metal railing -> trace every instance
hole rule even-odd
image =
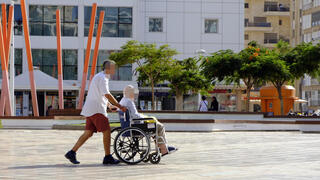
[[[264,39],[264,44],[274,44],[278,43],[278,39]]]
[[[251,23],[253,22],[247,22],[249,23],[245,23],[245,27],[271,27],[271,23],[263,22],[255,22]]]
[[[265,5],[264,7],[264,11],[266,12],[270,11],[279,12],[289,12],[290,10],[290,8],[288,7],[279,6],[271,5],[272,6],[268,5]]]

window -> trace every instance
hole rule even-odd
[[[15,70],[15,74],[16,76],[22,74],[22,49],[15,49],[14,54],[14,58],[15,56],[14,60],[15,68],[14,66]]]
[[[17,35],[22,35],[22,20],[21,9],[20,5],[14,5],[14,34]],[[7,5],[6,10],[7,17],[8,19],[9,11],[9,5]],[[2,20],[2,8],[0,8],[0,17]]]
[[[279,25],[282,25],[282,20],[279,20]]]
[[[39,67],[41,71],[55,78],[57,78],[58,74],[57,73],[57,50],[49,49],[32,49],[32,51],[33,65]],[[62,54],[63,74],[63,79],[66,80],[77,80],[77,50],[62,50]]]
[[[247,34],[245,34],[244,38],[245,40],[249,40],[249,35]]]
[[[163,18],[149,18],[149,32],[163,32]]]
[[[22,49],[15,49],[14,55],[15,59],[14,58],[15,68],[15,74],[16,76],[21,74],[22,72]],[[0,67],[0,78],[1,80],[2,78],[2,71]],[[0,66],[1,66],[1,60],[0,62]]]
[[[78,18],[78,7],[76,6],[50,6],[34,5],[30,5],[29,8],[29,17],[30,35],[43,36],[55,36],[56,34],[56,10],[60,8],[61,18],[61,28],[62,36],[77,36],[78,32],[78,26],[77,28]]]
[[[312,27],[316,26],[320,26],[320,11],[313,13],[311,19],[311,23],[312,21],[311,25]]]
[[[115,74],[110,78],[113,80],[127,81],[131,81],[132,79],[133,74],[132,73],[132,65],[130,64],[128,64],[117,68]],[[112,52],[116,52],[112,50],[99,50],[98,55],[97,63],[96,67],[95,74],[101,71],[102,71],[102,65],[104,61],[104,60],[108,59],[108,58]],[[91,71],[92,66],[93,50],[91,50],[90,57],[88,73],[88,75],[87,79],[89,79]],[[85,51],[84,53],[84,60],[85,58]]]
[[[206,19],[205,22],[205,33],[218,33],[218,20],[216,19]]]
[[[245,8],[249,8],[249,3],[245,3],[244,6]]]
[[[100,11],[104,11],[105,15],[103,23],[102,33],[101,36],[104,37],[132,37],[132,8],[118,7],[97,7],[97,12],[94,31],[93,36],[96,36],[97,29],[99,20],[98,16],[99,18]],[[91,14],[91,7],[85,7],[84,10],[84,36],[88,36],[90,24]]]

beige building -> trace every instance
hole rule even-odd
[[[311,42],[315,44],[320,42],[320,0],[300,0],[295,3],[299,3],[300,7],[301,15],[300,21],[301,21],[300,25],[301,33],[296,35],[295,38],[300,40],[300,42]],[[311,109],[315,110],[320,108],[320,78],[314,78],[307,76],[301,81],[301,97],[309,102],[304,106],[304,110]]]
[[[274,47],[275,45],[280,39],[289,42],[290,40],[291,27],[290,8],[290,0],[245,0],[245,46],[251,41],[253,40],[257,41],[260,45],[270,48]]]

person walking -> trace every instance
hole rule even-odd
[[[127,111],[125,107],[121,106],[109,91],[109,83],[110,75],[113,75],[115,72],[115,61],[106,60],[102,65],[103,71],[95,75],[91,81],[85,103],[81,111],[81,115],[86,117],[86,124],[84,133],[80,136],[78,140],[72,149],[65,154],[65,156],[71,163],[76,164],[80,163],[76,158],[76,152],[94,133],[98,132],[102,132],[103,136],[103,142],[104,146],[105,156],[103,160],[103,164],[118,164],[120,161],[114,159],[110,153],[110,127],[109,122],[107,116],[107,107],[110,103],[117,107],[124,112]],[[112,105],[108,106],[111,107]]]
[[[208,101],[206,100],[206,96],[202,96],[202,101],[200,102],[199,111],[205,112],[208,111]]]
[[[213,111],[218,111],[219,104],[215,96],[213,96],[213,98],[210,109]]]

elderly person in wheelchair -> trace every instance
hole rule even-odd
[[[135,105],[134,100],[134,87],[131,85],[129,85],[125,87],[123,92],[124,94],[124,96],[119,103],[122,106],[126,107],[129,112],[130,116],[130,119],[140,119],[144,118],[149,119],[151,118],[156,121],[157,131],[156,133],[158,138],[157,140],[158,144],[157,144],[160,150],[161,155],[163,156],[174,152],[178,150],[178,149],[172,146],[168,146],[167,143],[165,129],[163,124],[158,121],[155,117],[149,117],[138,112]]]

